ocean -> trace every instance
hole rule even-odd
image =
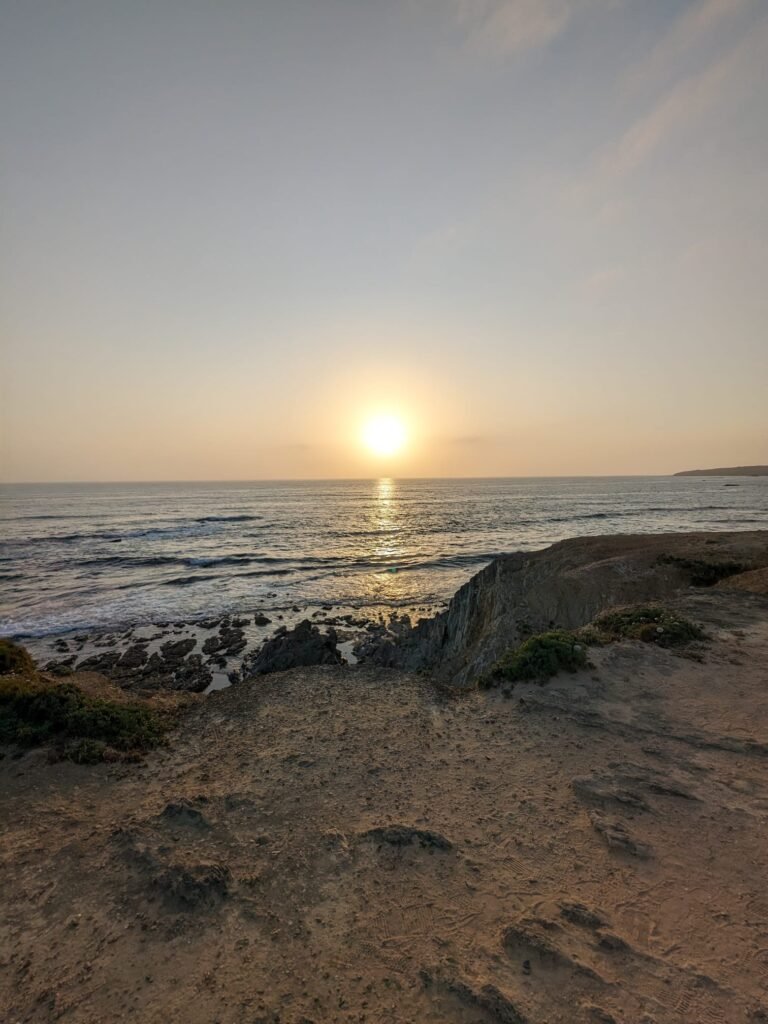
[[[355,608],[433,606],[447,600],[457,588],[498,553],[534,549],[573,535],[768,528],[768,478],[662,477],[605,477],[281,482],[11,485],[0,486],[0,634],[39,637],[75,630],[113,629],[131,624],[195,619],[224,613],[336,604]]]

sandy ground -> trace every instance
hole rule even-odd
[[[0,908],[0,1019],[9,1021],[301,1024],[328,1022],[394,1022],[514,1024],[697,1022],[715,1024],[768,1020],[768,598],[722,590],[693,593],[683,607],[713,634],[700,660],[629,642],[594,651],[594,669],[538,686],[517,687],[509,700],[496,691],[450,697],[419,676],[357,667],[293,671],[215,693],[191,709],[170,747],[135,765],[49,765],[41,751],[0,761],[2,904]]]

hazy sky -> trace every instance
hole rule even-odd
[[[418,475],[513,475],[665,472],[699,466],[768,462],[768,0],[36,0],[2,0],[0,22],[1,263],[0,272],[2,478],[9,480],[163,479]],[[402,415],[412,438],[402,455],[380,463],[358,442],[362,420],[380,410]]]

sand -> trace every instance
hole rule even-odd
[[[497,691],[451,695],[418,675],[364,667],[293,670],[213,694],[191,708],[169,746],[136,765],[50,765],[40,750],[0,761],[3,901],[0,911],[0,1018],[10,1022],[282,1022],[489,1022],[700,1022],[716,1024],[768,1019],[768,707],[768,600],[751,594],[709,590],[684,596],[681,609],[704,624],[714,639],[689,657],[630,641],[593,651],[591,670],[516,689],[508,700]]]

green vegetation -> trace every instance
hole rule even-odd
[[[54,744],[63,756],[80,763],[92,763],[103,759],[108,748],[125,754],[144,751],[161,743],[167,727],[162,717],[153,710],[135,703],[121,703],[89,696],[70,683],[56,684],[35,678],[16,675],[0,679],[0,742],[31,746],[49,743]]]
[[[586,627],[582,634],[587,643],[607,643],[623,639],[633,639],[651,643],[667,648],[682,647],[694,641],[704,639],[705,635],[702,629],[694,623],[659,606],[640,606],[606,613],[596,618],[590,627]]]
[[[0,675],[15,673],[26,675],[34,674],[35,669],[34,662],[24,647],[6,639],[0,639]]]
[[[107,744],[99,740],[87,739],[81,739],[67,745],[64,749],[64,756],[68,759],[78,764],[95,764],[104,760],[108,749]]]
[[[598,617],[591,624],[576,631],[551,631],[535,635],[506,653],[492,665],[488,672],[478,680],[478,687],[485,689],[508,683],[529,681],[544,682],[563,670],[573,672],[589,667],[587,656],[587,646],[600,646],[626,639],[637,640],[667,648],[683,648],[695,641],[705,639],[705,633],[698,625],[666,609],[656,606],[639,606],[608,612]]]
[[[689,573],[689,581],[692,586],[703,587],[713,586],[722,579],[748,571],[751,567],[742,563],[731,561],[708,561],[700,559],[692,559],[669,555],[662,555],[659,559],[659,563],[673,565]]]
[[[532,636],[516,648],[503,655],[477,684],[482,688],[497,686],[504,682],[534,681],[543,682],[563,670],[575,672],[588,666],[584,641],[578,633],[563,631],[553,631]]]

